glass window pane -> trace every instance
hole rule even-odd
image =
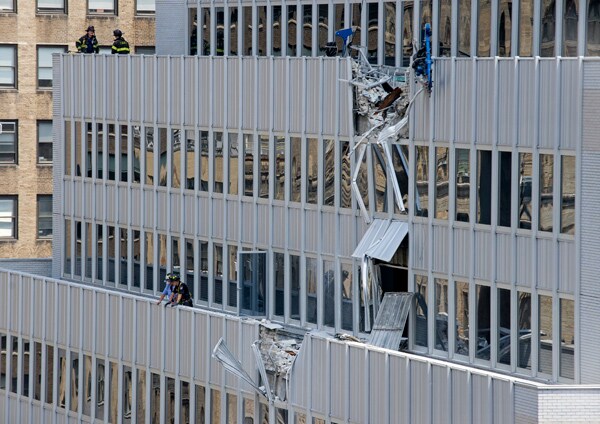
[[[287,8],[288,21],[287,22],[288,31],[287,42],[288,43],[287,50],[287,56],[296,56],[297,52],[297,19],[298,21],[297,12],[297,5],[289,5]]]
[[[64,0],[37,0],[37,5],[38,9],[64,9]]]
[[[395,60],[396,56],[395,52],[396,46],[396,2],[385,2],[383,11],[385,24],[384,31],[384,65],[391,66],[395,66]],[[447,1],[449,4],[449,0],[445,0]]]
[[[196,173],[195,164],[196,166],[195,157],[195,147],[196,143],[194,131],[192,130],[185,130],[186,146],[186,155],[184,159],[185,161],[186,184],[185,187],[186,189],[195,190],[195,171]],[[135,144],[134,145],[134,155],[136,155]],[[237,178],[236,183],[237,185]]]
[[[600,56],[600,1],[596,0],[587,0],[587,23],[586,27],[587,43],[586,55],[591,56]]]
[[[327,4],[320,4],[317,6],[318,16],[318,27],[317,31],[318,41],[317,40],[318,55],[321,56],[325,55],[325,46],[328,41],[328,29],[329,25],[328,6]]]
[[[14,86],[15,80],[15,71],[14,67],[4,67],[0,66],[0,85],[13,86]]]
[[[562,56],[577,56],[578,32],[579,7],[577,1],[573,0],[564,0],[563,25],[563,49]]]
[[[555,8],[557,3],[553,0],[541,0],[541,35],[540,40],[541,44],[540,49],[540,56],[546,57],[550,57],[554,56],[555,40],[556,14]]]
[[[38,141],[41,142],[52,142],[52,122],[50,121],[38,121]]]
[[[222,282],[223,272],[223,249],[222,245],[218,244],[213,244],[213,263],[214,283],[213,294],[214,292],[213,302],[217,304],[222,304],[223,292]]]
[[[213,162],[214,170],[214,184],[213,189],[215,193],[223,193],[224,172],[223,167],[224,167],[223,152],[223,134],[220,132],[213,132],[213,146],[214,158]]]
[[[202,423],[206,422],[205,411],[206,410],[205,405],[205,390],[204,386],[196,385],[195,388],[195,412],[196,422]]]
[[[172,147],[171,182],[171,187],[176,188],[180,188],[182,184],[181,180],[182,176],[181,161],[181,131],[177,129],[172,131],[171,136],[172,136],[171,143]]]
[[[302,21],[301,19],[302,29],[301,35],[302,39],[302,47],[301,56],[312,56],[312,5],[304,5],[300,7],[303,9]]]
[[[508,57],[511,56],[511,38],[512,24],[511,20],[512,14],[512,1],[506,0],[500,0],[499,5],[499,16],[498,39],[498,56]]]
[[[180,412],[180,423],[185,424],[190,424],[190,383],[181,380],[180,385],[180,402],[179,406]]]
[[[90,10],[99,11],[110,11],[114,10],[114,0],[88,0],[88,5]]]
[[[519,187],[519,228],[531,229],[531,223],[532,219],[531,208],[532,182],[532,153],[519,153],[519,168],[520,172]]]
[[[511,214],[512,216],[511,207],[511,184],[512,162],[512,152],[505,152],[502,151],[498,153],[499,164],[498,173],[498,226],[511,227]]]
[[[306,185],[306,202],[309,203],[316,204],[318,199],[318,188],[319,184],[318,175],[318,140],[313,138],[308,138],[306,141],[306,150],[307,154],[306,161],[307,170]]]
[[[208,251],[208,243],[204,241],[200,241],[198,245],[199,250],[200,264],[200,300],[204,301],[208,301],[208,276],[209,272]]]
[[[137,422],[145,422],[146,400],[146,371],[138,368],[136,372],[137,376],[137,383],[135,388],[136,392],[136,397],[137,401],[136,404],[137,418]]]
[[[290,297],[289,302],[291,310],[290,311],[290,318],[300,320],[300,256],[290,254],[290,278]]]
[[[236,56],[238,53],[238,47],[239,31],[242,29],[238,20],[238,7],[230,7],[229,9],[230,21],[229,25],[230,31],[229,55]],[[275,31],[275,22],[274,25],[273,31]],[[276,7],[274,7],[274,17]],[[280,10],[278,15],[282,15]],[[279,9],[281,10],[281,8],[279,5]],[[277,27],[281,28],[280,25]]]
[[[460,355],[468,356],[469,354],[469,284],[465,282],[458,282],[454,283],[456,288],[455,293],[456,332],[455,352]]]
[[[211,423],[220,423],[221,407],[221,392],[215,389],[211,389],[211,404],[212,416]]]
[[[249,134],[243,134],[244,142],[244,196],[253,196],[253,189],[254,177],[253,173],[254,161],[254,142],[253,135]]]
[[[317,322],[318,309],[317,292],[318,276],[317,272],[318,268],[316,259],[306,257],[306,297],[307,295],[306,304],[306,321],[310,323],[316,324]]]
[[[477,54],[480,57],[486,57],[490,55],[491,18],[492,6],[492,2],[489,0],[479,0],[478,11]]]
[[[510,365],[511,361],[511,342],[511,309],[510,290],[506,289],[498,289],[497,292],[498,313],[497,342],[497,362],[503,364]]]
[[[290,164],[291,168],[290,177],[290,201],[297,202],[301,202],[301,181],[302,177],[301,172],[301,139],[297,137],[290,137]]]
[[[229,162],[228,183],[228,194],[234,195],[238,194],[238,162],[238,133],[230,133],[228,136],[228,158]]]
[[[435,217],[439,219],[448,219],[448,212],[449,208],[448,195],[449,189],[448,185],[449,181],[449,173],[448,158],[449,148],[436,148],[436,174],[435,197]]]
[[[15,46],[0,46],[0,67],[15,67]]]
[[[275,169],[274,184],[274,199],[279,200],[285,200],[285,179],[286,175],[285,168],[285,137],[279,136],[275,136],[274,142],[275,144]]]
[[[274,281],[275,279],[275,315],[282,316],[284,315],[284,287],[285,269],[285,265],[284,261],[285,255],[282,253],[274,252],[273,255]]]
[[[340,266],[341,281],[342,301],[341,320],[342,318],[341,326],[343,330],[353,331],[353,304],[352,300],[353,296],[353,270],[351,264],[343,263]]]
[[[269,175],[270,171],[269,148],[269,135],[260,135],[259,138],[259,156],[260,160],[259,167],[259,186],[258,190],[260,198],[269,198]]]
[[[340,187],[340,208],[349,208],[351,205],[351,174],[350,151],[350,146],[348,141],[343,141],[341,144],[341,149],[340,154],[341,158],[340,169],[340,175],[338,179]]]
[[[228,424],[237,424],[237,396],[227,392],[226,397],[227,406],[226,404],[226,421],[224,421]]]
[[[518,292],[518,360],[517,367],[525,369],[531,370],[531,350],[532,346],[531,317],[531,294],[526,292]]]
[[[476,287],[476,305],[477,313],[475,322],[476,330],[476,350],[475,357],[480,359],[489,360],[490,358],[491,341],[490,320],[491,315],[490,312],[491,304],[490,291],[491,293],[490,287],[478,285]]]
[[[456,157],[456,221],[469,222],[470,200],[470,160],[469,156],[470,152],[469,149],[455,149]]]
[[[534,10],[534,0],[521,0],[519,3],[519,56],[532,56],[533,52],[533,32]]]
[[[228,271],[229,275],[228,296],[228,305],[232,307],[237,307],[237,282],[238,278],[237,274],[238,262],[237,255],[238,257],[238,250],[237,246],[229,246],[229,256]]]
[[[478,150],[477,177],[477,223],[491,225],[491,181],[492,155],[492,151],[482,150]]]
[[[435,348],[444,351],[448,351],[448,283],[447,279],[435,278]]]
[[[155,173],[154,168],[154,128],[150,127],[142,130],[144,134],[145,138],[144,142],[146,155],[145,160],[145,183],[149,185],[154,185],[154,177]]]
[[[576,163],[575,156],[562,156],[561,161],[561,233],[564,233],[573,235],[575,230],[575,200],[576,196],[575,189],[575,169]]]
[[[415,275],[415,289],[416,311],[415,338],[415,344],[418,346],[428,347],[428,327],[427,320],[428,322],[427,311],[427,288],[428,278],[427,276]]]
[[[257,54],[261,56],[268,55],[266,43],[267,39],[267,6],[257,6],[258,30],[258,50]],[[217,51],[217,56],[219,53]]]
[[[545,374],[552,375],[552,349],[553,329],[552,322],[553,310],[552,297],[550,296],[538,295],[539,304],[538,306],[539,332],[538,371]]]
[[[333,261],[323,260],[323,296],[324,314],[323,325],[331,327],[335,327],[335,269]]]
[[[155,10],[155,0],[136,0],[136,10],[139,12],[154,12]]]
[[[452,18],[452,0],[440,0],[439,5],[439,56],[451,56]]]
[[[14,8],[15,0],[0,0],[0,10],[1,12],[5,12],[14,11]]]
[[[428,146],[416,146],[416,195],[415,216],[428,216],[428,183],[429,173]]]
[[[161,423],[160,416],[161,402],[160,395],[161,391],[160,384],[160,375],[152,373],[151,374],[150,406],[150,419],[151,423]]]
[[[174,422],[175,418],[175,382],[173,378],[167,377],[165,379],[165,386],[166,390],[165,399],[165,421],[169,423]]]
[[[574,379],[574,348],[575,344],[574,319],[574,300],[560,299],[560,363],[560,376],[570,379]]]
[[[374,188],[375,206],[375,210],[378,212],[382,212],[387,211],[387,175],[385,167],[385,163],[383,149],[379,146],[373,146],[372,151],[373,159],[372,174],[373,172],[372,179]]]
[[[539,218],[539,231],[553,231],[553,190],[554,180],[553,176],[554,170],[554,156],[551,154],[540,154],[540,175],[539,180],[540,194],[539,203],[540,207]]]
[[[158,149],[157,151],[159,163],[158,176],[158,185],[165,187],[167,186],[167,173],[168,171],[167,158],[168,160],[167,153],[170,142],[167,138],[167,132],[166,128],[159,128],[158,131]]]
[[[197,159],[198,167],[200,175],[200,182],[199,191],[209,191],[209,150],[208,131],[200,131],[200,146],[199,153]]]
[[[211,39],[210,35],[211,23],[211,12],[209,8],[203,8],[201,12],[203,15],[201,19],[202,25],[201,33],[202,39],[199,49],[201,55],[210,55],[210,47]]]

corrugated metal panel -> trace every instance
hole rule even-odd
[[[497,100],[494,96],[495,80],[494,82],[495,68],[495,63],[493,59],[478,59],[476,67],[476,95],[477,103],[475,109],[477,118],[476,123],[476,143],[479,145],[492,145],[493,129],[495,120],[494,113],[495,103]]]
[[[258,373],[256,367],[256,362],[250,346],[255,341],[259,338],[258,334],[259,330],[258,328],[259,324],[255,321],[244,321],[241,323],[242,347],[240,360],[246,372],[258,382]],[[254,394],[254,390],[247,384],[243,382],[242,386],[242,390]]]
[[[231,100],[235,100],[229,93],[225,91],[225,76],[224,72],[225,68],[224,57],[213,57],[213,80],[211,86],[213,90],[213,103],[212,122],[213,128],[224,128],[225,124],[224,119],[225,98],[226,94]]]
[[[290,88],[288,93],[289,103],[289,107],[288,111],[289,117],[289,131],[295,133],[300,133],[302,130],[302,124],[304,113],[300,99],[304,98],[305,94],[304,89],[304,78],[305,78],[302,58],[289,58],[289,86]]]
[[[512,422],[514,414],[513,409],[514,401],[511,389],[512,382],[494,379],[492,381],[493,399],[494,423],[501,424]]]
[[[64,191],[63,189],[64,197],[63,214],[66,216],[71,215],[73,212],[72,207],[73,203],[72,199],[74,193],[69,189],[65,189]]]
[[[412,403],[410,411],[411,411],[411,423],[417,424],[424,423],[422,424],[430,423],[430,418],[432,409],[431,396],[430,373],[429,363],[413,360],[410,361],[411,371],[411,399]]]
[[[195,224],[196,216],[195,218],[194,200],[194,196],[185,192],[182,197],[183,197],[184,217],[183,227],[183,231],[185,235],[191,236],[195,235]]]
[[[448,262],[448,251],[449,247],[448,240],[448,236],[449,228],[445,225],[436,225],[434,224],[432,228],[433,230],[433,271],[436,272],[447,273],[449,265]]]
[[[58,320],[57,324],[58,332],[58,343],[63,345],[67,345],[67,334],[69,330],[68,326],[68,322],[69,316],[63,312],[68,310],[68,301],[67,294],[68,290],[65,285],[59,284],[57,287],[56,293],[58,298]],[[18,299],[14,299],[16,304],[18,304]]]
[[[594,60],[587,60],[583,62],[584,67],[583,72],[583,77],[584,79],[583,84],[584,93],[588,90],[593,89],[597,89],[600,85],[600,63]]]
[[[336,343],[331,343],[329,351],[330,353],[330,363],[340,365],[338,366],[330,366],[331,389],[330,387],[331,405],[330,414],[335,420],[343,421],[345,417],[347,408],[347,402],[346,391],[349,386],[348,385],[349,376],[344,365],[346,362],[346,348],[344,344]]]
[[[5,329],[10,328],[9,324],[8,311],[9,311],[8,306],[8,296],[2,296],[2,299],[0,301],[0,328]],[[0,283],[4,286],[6,286],[7,274],[5,273],[0,273]],[[12,304],[12,298],[11,301]]]
[[[288,210],[289,214],[288,225],[290,230],[288,236],[288,248],[295,250],[300,250],[301,244],[301,236],[300,231],[302,227],[301,216],[301,210],[295,207],[291,207]]]
[[[559,249],[559,291],[565,293],[574,294],[576,287],[577,263],[575,257],[575,243],[571,241],[560,241],[558,245]]]
[[[530,111],[535,110],[535,92],[536,82],[535,75],[535,62],[531,59],[521,59],[519,63],[519,71],[518,82],[519,86],[518,93],[518,107],[519,111]],[[525,113],[519,113],[518,132],[518,145],[522,147],[532,147],[534,142],[534,131],[536,119],[527,119]]]
[[[94,193],[93,188],[93,184],[88,181],[83,181],[83,183],[76,181],[76,186],[75,190],[79,190],[78,185],[80,188],[82,183],[83,187],[83,211],[84,209],[83,217],[88,219],[92,219],[93,217],[92,202],[92,198]]]
[[[327,374],[329,367],[327,347],[327,344],[325,339],[313,337],[311,340],[311,365],[310,369],[311,377],[311,385],[307,388],[311,397],[311,409],[315,412],[322,414],[327,414],[327,407],[326,403],[327,397],[327,392],[329,389],[325,383],[324,378]]]
[[[318,250],[320,236],[319,225],[319,217],[320,213],[315,210],[305,210],[305,232],[305,250],[311,252],[317,252]]]
[[[577,118],[578,114],[578,106],[581,101],[581,96],[579,88],[580,79],[579,74],[579,63],[577,59],[562,59],[561,60],[561,100],[560,102],[561,112],[559,116],[560,122],[560,149],[575,149],[577,144],[577,137],[574,137],[580,124]],[[594,87],[598,88],[598,84]]]
[[[196,199],[198,211],[198,235],[205,237],[209,237],[209,230],[210,226],[209,217],[209,206],[210,204],[208,198],[204,196],[200,196]]]
[[[340,84],[338,80],[338,72],[336,72],[336,67],[338,66],[338,62],[337,58],[322,58],[323,77],[322,78],[322,93],[321,97],[322,101],[322,124],[321,133],[324,135],[335,136],[336,118],[336,102],[337,100],[336,91],[340,89]],[[345,109],[343,106],[339,108],[339,113],[345,113]]]
[[[96,351],[103,354],[106,352],[106,322],[107,324],[106,307],[107,295],[103,293],[96,293],[96,316],[93,325],[94,325],[94,329],[93,333],[95,334]]]
[[[223,317],[219,316],[208,316],[210,332],[210,337],[208,341],[208,346],[209,350],[207,353],[209,356],[214,346],[218,343],[219,339],[223,336]],[[221,380],[221,376],[222,366],[218,361],[214,360],[210,360],[209,373],[209,382],[215,384],[220,384]]]
[[[184,121],[181,101],[184,91],[189,90],[186,84],[187,80],[182,79],[182,70],[184,67],[184,62],[179,58],[169,58],[170,70],[170,106],[171,104],[170,113],[170,121],[171,125],[182,125]]]
[[[271,230],[271,223],[269,211],[270,207],[265,204],[257,204],[257,219],[258,226],[257,239],[257,243],[267,247],[270,243],[269,241]]]
[[[104,205],[105,199],[103,187],[101,183],[95,183],[93,186],[93,191],[95,195],[95,216],[98,220],[104,218]]]
[[[434,423],[439,423],[448,422],[450,417],[447,413],[452,410],[450,386],[450,370],[446,367],[433,365],[431,368],[432,382],[432,409],[432,418]]]
[[[20,312],[22,315],[22,320],[21,331],[24,336],[31,337],[31,325],[33,309],[32,310],[33,304],[31,301],[32,297],[32,277],[28,276],[23,276],[21,283],[22,297],[22,301],[19,307],[21,311]]]
[[[272,80],[272,74],[269,59],[262,57],[257,58],[258,85],[256,88],[256,96],[260,99],[257,111],[257,122],[259,131],[269,131],[270,124],[269,124],[272,105],[272,101],[270,93],[272,88],[273,81]],[[276,91],[276,90],[273,86],[273,90]]]
[[[455,142],[465,142],[470,143],[472,139],[473,105],[472,95],[473,89],[473,61],[461,60],[456,62],[456,82],[455,91],[456,101],[455,106],[456,110],[455,133]]]
[[[59,56],[55,60],[53,57],[53,82],[56,82],[62,85],[55,87],[63,96],[61,100],[64,116],[67,117],[71,116],[73,111],[73,106],[71,100],[71,94],[73,91],[73,75],[72,68],[73,62],[71,61],[66,62],[64,67],[61,69],[61,61]],[[54,95],[54,86],[53,88],[53,97]]]
[[[107,320],[109,324],[109,334],[108,338],[109,348],[109,355],[114,358],[118,358],[119,352],[119,346],[120,342],[119,337],[122,324],[122,319],[119,306],[120,300],[118,295],[108,295],[109,308]]]
[[[211,115],[210,93],[212,88],[210,78],[211,66],[210,57],[196,57],[198,64],[198,75],[197,86],[199,103],[198,101],[198,113],[197,117],[199,125],[205,128],[211,126]]]
[[[68,92],[63,92],[60,99],[63,103],[67,101],[64,97],[71,95],[71,92],[75,93],[73,96],[73,103],[68,111],[65,108],[65,116],[70,116],[72,112],[72,115],[77,118],[83,117],[84,113],[84,103],[82,97],[83,90],[74,90],[73,87],[81,87],[81,78],[84,73],[80,71],[83,58],[81,57],[86,55],[75,55],[72,60],[72,67],[73,65],[72,73],[69,68],[69,76],[71,79],[63,81],[71,81],[70,84],[63,83],[65,88],[71,90]],[[61,83],[58,79],[54,79],[53,84],[53,90],[60,88],[56,85],[56,82]],[[53,91],[53,100],[56,105],[56,97]],[[56,66],[54,72],[58,72],[59,70]],[[90,92],[87,93],[89,103]],[[59,114],[61,110],[56,110],[57,114]],[[71,66],[70,65],[66,65],[65,69]],[[67,69],[64,70],[66,78],[66,74]]]
[[[278,132],[284,132],[286,129],[286,115],[288,98],[288,94],[286,88],[288,79],[287,76],[287,65],[285,59],[275,59],[273,65],[273,85],[274,89],[273,104],[273,131]]]
[[[95,101],[95,117],[98,121],[104,118],[104,99],[107,89],[106,73],[104,73],[106,60],[106,55],[93,55],[88,59],[92,59],[95,63],[92,65],[96,70],[96,75],[95,84],[92,85],[95,89],[95,94],[93,97]],[[86,117],[92,118],[90,110],[89,116],[86,112]],[[89,66],[85,69],[91,69]]]
[[[155,14],[156,18],[155,23],[157,44],[156,42],[156,53],[162,55],[180,55],[189,54],[186,51],[186,31],[174,31],[173,28],[176,24],[180,29],[187,21],[187,8],[185,0],[155,0]]]
[[[183,57],[184,65],[184,77],[185,85],[182,93],[184,105],[183,115],[184,125],[190,126],[194,124],[196,115],[196,109],[195,100],[198,89],[198,85],[195,76],[195,70],[196,58],[192,57]]]
[[[493,406],[490,403],[490,381],[487,376],[483,376],[476,374],[471,374],[472,388],[472,423],[479,423],[490,422],[492,409]]]
[[[307,405],[307,397],[306,392],[308,388],[308,377],[310,370],[310,360],[311,360],[309,347],[311,342],[306,334],[302,343],[293,366],[291,376],[291,385],[290,389],[291,391],[290,402],[294,405],[299,406],[303,406]]]
[[[554,243],[552,239],[537,239],[537,287],[540,288],[550,289],[554,288],[554,283],[556,276],[554,264],[556,263],[554,252]]]
[[[365,399],[365,388],[367,387],[367,383],[365,373],[365,349],[361,347],[351,345],[348,347],[349,353],[349,368],[351,371],[349,377],[350,397],[349,419],[353,422],[360,423],[365,421],[365,408],[366,404]]]
[[[166,308],[163,315],[165,332],[164,339],[160,342],[167,346],[178,346],[176,336],[179,331],[179,324],[177,320],[177,310],[173,308]],[[175,360],[169,360],[171,359],[168,355],[169,349],[165,349],[164,368],[166,372],[175,373]],[[177,359],[177,355],[173,355],[173,359]]]
[[[68,290],[70,293],[70,297],[69,301],[70,305],[70,311],[69,316],[68,329],[70,333],[70,341],[69,346],[75,348],[79,348],[82,342],[80,336],[81,320],[79,319],[83,314],[80,306],[80,302],[82,290],[78,287],[69,287]]]
[[[389,397],[390,401],[389,408],[390,419],[391,423],[406,424],[410,424],[410,411],[413,404],[411,400],[411,390],[409,390],[410,378],[409,360],[407,358],[394,355],[389,355],[389,372],[390,376]]]
[[[435,88],[432,93],[434,100],[434,111],[435,115],[434,138],[437,141],[450,141],[452,138],[452,127],[451,122],[453,109],[452,84],[452,61],[448,59],[438,59],[433,70],[434,74]]]
[[[226,127],[229,129],[237,129],[240,125],[240,120],[239,107],[241,96],[239,65],[239,59],[230,57],[225,59],[226,61],[227,83],[226,88],[227,86],[227,120]]]
[[[91,313],[82,315],[83,335],[82,346],[84,350],[88,352],[92,352],[93,346],[93,341],[95,337],[94,328],[94,315]],[[84,290],[83,295],[83,310],[91,312],[93,311],[93,292],[90,290]],[[141,331],[138,328],[137,331]]]
[[[116,218],[116,222],[127,226],[128,220],[128,201],[130,198],[129,194],[129,190],[127,186],[117,185],[116,188],[117,196],[119,203],[119,207],[115,210]],[[176,205],[172,205],[173,208]]]
[[[403,332],[411,305],[413,296],[413,293],[393,293],[389,292],[384,295],[383,301],[380,306],[372,331],[368,340],[369,344],[393,350],[398,350],[401,342]]]
[[[321,84],[323,81],[321,77],[319,59],[306,58],[305,79],[306,118],[305,125],[305,129],[308,134],[319,134],[319,119],[321,115]],[[294,102],[294,97],[290,98]]]
[[[83,207],[83,203],[81,197],[81,181],[78,181],[74,182],[79,190],[73,190],[72,195],[71,193],[72,199],[72,206],[71,208],[73,213],[75,217],[82,217],[83,215],[82,211]]]
[[[428,261],[429,252],[428,239],[428,232],[429,228],[427,224],[413,223],[413,231],[410,235],[414,241],[411,247],[411,255],[414,269],[415,268],[424,270],[429,268]]]
[[[39,339],[42,339],[44,324],[46,318],[43,314],[44,308],[43,306],[46,300],[43,295],[43,280],[34,279],[32,286],[32,289],[35,293],[33,306],[34,310],[33,319],[33,331],[32,336]],[[5,312],[0,312],[0,328],[6,328],[4,323],[5,317]],[[6,300],[4,301],[0,301],[0,310],[3,311],[7,310]]]
[[[201,382],[206,382],[208,376],[206,366],[206,361],[207,355],[211,352],[211,348],[208,344],[208,341],[206,336],[207,326],[207,315],[203,314],[194,314],[195,324],[193,340],[195,347],[194,364],[195,376],[194,374],[195,379]]]
[[[369,413],[369,422],[374,423],[386,423],[387,409],[385,406],[389,389],[386,383],[386,377],[389,373],[386,362],[386,354],[378,351],[370,351],[368,355],[369,382],[368,387]],[[390,379],[395,377],[390,376]]]
[[[387,262],[391,261],[398,248],[408,233],[408,223],[399,221],[392,220],[390,223],[385,232],[381,238],[373,242],[365,254],[370,257]]]
[[[272,238],[273,247],[282,248],[285,246],[286,233],[285,218],[286,210],[284,207],[276,205],[272,207],[273,213],[273,228],[279,230],[273,231]]]
[[[515,395],[514,396],[515,401],[514,410],[514,422],[521,424],[533,424],[538,423],[538,395],[537,390],[533,387],[516,384],[514,388]]]
[[[355,231],[354,228],[355,221],[355,217],[351,215],[347,215],[339,215],[339,226],[340,248],[340,255],[346,257],[350,257],[354,250],[354,246],[356,246],[353,235]]]
[[[511,146],[514,140],[514,135],[513,130],[515,127],[515,92],[513,88],[515,84],[515,64],[514,60],[499,60],[497,65],[498,79],[498,145]]]
[[[379,219],[375,219],[369,226],[367,230],[363,235],[360,241],[352,254],[353,258],[362,259],[368,251],[371,246],[377,241],[381,239],[385,234],[390,222],[386,220]]]
[[[238,201],[226,201],[227,207],[227,239],[234,242],[238,242],[239,224]],[[280,226],[275,228],[281,228]]]
[[[487,231],[475,230],[475,245],[474,249],[475,257],[475,277],[489,280],[491,277],[491,263],[492,265],[491,256],[491,233]]]
[[[510,283],[513,275],[513,253],[514,249],[511,234],[496,234],[496,281]]]
[[[451,421],[454,423],[467,423],[471,422],[471,416],[470,412],[471,408],[470,401],[471,391],[469,378],[469,374],[465,371],[453,369],[451,373],[452,389],[451,393],[452,397]]]
[[[131,119],[134,121],[141,122],[141,113],[143,109],[143,101],[142,92],[145,92],[144,88],[145,86],[145,79],[142,73],[143,60],[142,56],[130,56],[131,64],[131,72],[132,76],[131,81]]]
[[[212,207],[212,217],[213,221],[211,227],[211,233],[212,237],[219,239],[223,238],[224,221],[225,221],[224,213],[224,209],[223,198],[213,198],[210,204]]]
[[[432,98],[424,92],[415,99],[413,108],[414,112],[411,119],[414,121],[414,139],[420,141],[429,141],[431,133],[430,128],[431,118],[430,109]]]
[[[239,343],[239,321],[234,318],[225,318],[226,331],[224,340],[225,340],[227,346],[236,359],[239,360],[240,356],[241,347]],[[237,386],[238,377],[236,377],[232,372],[225,372],[225,384],[228,386],[233,387]]]
[[[556,87],[558,83],[556,68],[557,63],[555,59],[540,59],[539,64],[540,103],[539,114],[539,126],[540,130],[539,145],[542,148],[554,148],[556,137],[556,131],[557,109],[560,105],[556,95],[557,91]]]
[[[532,281],[532,267],[533,263],[532,256],[532,248],[531,244],[533,240],[530,236],[527,235],[523,236],[517,235],[517,255],[516,253],[517,261],[517,284],[526,287],[533,287]]]
[[[106,118],[110,120],[115,120],[117,116],[118,108],[117,90],[120,88],[119,75],[117,72],[117,55],[106,55],[105,59],[106,61],[106,72],[104,76],[106,83],[106,90],[104,94],[106,98]],[[122,116],[126,116],[125,112]]]
[[[170,81],[167,83],[162,83],[167,79],[170,59],[170,57],[153,56],[157,63],[157,103],[156,107],[157,111],[157,122],[160,124],[168,124],[169,104],[169,92],[172,86]],[[148,94],[155,94],[151,90]]]
[[[242,85],[242,94],[241,101],[243,102],[242,107],[242,128],[246,130],[254,130],[254,122],[255,108],[254,103],[256,94],[255,93],[255,87],[254,83],[255,79],[255,61],[251,58],[245,57],[241,59],[242,63],[242,73],[245,81],[249,81],[251,83]]]
[[[141,89],[144,91],[144,103],[142,104],[143,110],[143,121],[147,123],[151,123],[154,121],[155,107],[155,103],[154,98],[156,89],[154,77],[155,73],[154,69],[156,57],[154,56],[143,56],[143,72],[144,84]]]
[[[133,307],[134,301],[131,299],[123,298],[122,303],[121,325],[122,331],[122,357],[123,361],[130,362],[133,360],[133,355],[134,333],[138,330],[133,328]]]
[[[149,325],[148,318],[148,308],[155,306],[145,301],[137,300],[135,301],[136,307],[136,329],[135,333],[136,353],[134,360],[135,364],[142,365],[146,364],[148,354],[147,349]]]
[[[354,133],[352,114],[350,109],[346,110],[345,106],[340,107],[339,135],[343,137],[351,137]],[[340,86],[339,105],[347,105],[352,104],[353,98],[352,90],[350,84],[344,84],[340,83],[339,88]],[[350,65],[351,61],[350,57],[340,61],[340,73],[338,79],[338,83],[343,80],[349,80],[351,77]]]
[[[185,310],[179,310],[179,314],[180,316],[178,328],[179,336],[178,352],[179,362],[179,374],[182,376],[191,376],[191,367],[193,359],[192,354],[192,344],[194,339],[191,330],[194,312]]]
[[[130,191],[129,190],[130,195],[129,199],[131,203],[132,207],[132,211],[130,225],[138,227],[141,226],[141,217],[142,211],[136,205],[141,205],[141,194],[142,192],[140,187],[132,187]]]
[[[165,231],[169,229],[169,224],[167,215],[168,203],[168,196],[164,189],[156,191],[155,195],[156,203],[156,216],[157,220],[156,227],[157,230]]]
[[[334,255],[336,252],[335,248],[336,230],[336,222],[335,215],[336,214],[324,211],[320,215],[322,219],[321,244],[321,253]]]
[[[596,152],[600,151],[600,144],[597,140],[597,135],[600,130],[600,123],[598,119],[597,112],[600,108],[600,90],[596,89],[591,89],[583,91],[583,140],[582,147],[584,152]]]
[[[180,233],[182,230],[181,210],[183,201],[181,194],[178,192],[174,193],[168,193],[167,195],[171,200],[169,204],[170,205],[171,217],[169,224],[168,223],[170,231],[176,233]]]

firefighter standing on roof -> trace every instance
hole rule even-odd
[[[123,37],[123,33],[120,29],[116,29],[112,32],[115,38],[114,42],[112,46],[112,54],[129,54],[130,52],[129,44]]]
[[[76,41],[76,47],[79,53],[99,53],[99,49],[98,42],[95,35],[95,30],[94,26],[89,26],[86,31],[86,34],[84,35]]]

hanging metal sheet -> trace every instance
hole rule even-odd
[[[368,343],[380,347],[394,350],[398,350],[411,305],[414,293],[386,293],[384,297],[373,327]]]
[[[381,238],[376,238],[368,249],[365,254],[369,257],[381,260],[385,262],[389,262],[397,251],[399,246],[406,236],[408,232],[408,223],[400,221],[391,221],[389,226]]]
[[[388,226],[388,221],[380,219],[375,219],[370,225],[366,232],[363,236],[360,242],[354,251],[352,256],[359,259],[363,258],[373,243],[374,241],[378,240],[383,237]]]

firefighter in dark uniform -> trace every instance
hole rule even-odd
[[[86,34],[82,36],[79,40],[76,41],[76,47],[79,53],[99,53],[99,48],[97,39],[96,39],[94,26],[89,26],[86,31]]]
[[[113,44],[111,54],[130,54],[130,49],[129,44],[123,37],[123,32],[119,29],[115,29],[113,32],[115,39]]]

